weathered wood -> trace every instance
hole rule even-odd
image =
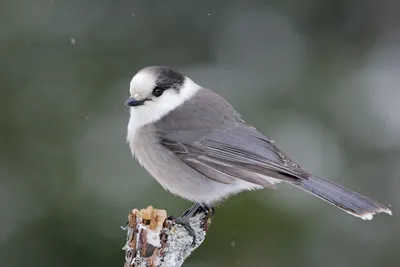
[[[203,213],[199,213],[188,221],[195,233],[196,241],[193,245],[193,238],[183,226],[178,224],[173,220],[168,219],[166,210],[154,209],[151,205],[145,209],[138,210],[134,209],[128,216],[128,225],[122,229],[127,230],[127,240],[123,250],[125,250],[125,267],[180,267],[183,263],[197,247],[199,247],[204,240],[210,224],[211,220],[208,214]]]

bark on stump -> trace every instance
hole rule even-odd
[[[145,209],[134,209],[128,216],[128,225],[122,229],[127,230],[127,240],[123,250],[125,250],[125,267],[180,267],[193,251],[199,247],[204,240],[212,219],[206,213],[199,213],[189,220],[189,224],[195,232],[196,242],[192,245],[193,238],[184,227],[173,220],[169,220],[166,211],[153,208],[154,207],[150,206]]]

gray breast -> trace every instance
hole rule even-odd
[[[145,126],[139,129],[131,145],[135,147],[135,155],[141,165],[167,190],[184,198],[197,202],[210,203],[227,196],[233,192],[242,191],[243,188],[248,189],[260,188],[259,186],[238,180],[228,185],[214,181],[203,175],[185,163],[170,151],[160,145],[158,141],[163,134],[172,133],[176,130],[193,129],[205,129],[209,128],[222,127],[239,122],[239,116],[235,110],[221,97],[205,89],[201,89],[197,95],[183,104],[177,109],[173,111],[156,123]]]

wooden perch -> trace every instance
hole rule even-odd
[[[209,215],[200,212],[188,221],[195,233],[196,241],[193,245],[193,238],[183,226],[178,224],[173,220],[167,219],[167,212],[164,210],[158,210],[150,206],[145,209],[138,210],[134,209],[128,216],[128,225],[122,229],[127,230],[127,240],[123,250],[125,250],[125,267],[180,267],[189,255],[203,242],[211,222]]]

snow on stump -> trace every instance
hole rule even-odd
[[[200,213],[189,219],[189,223],[194,231],[196,240],[193,245],[193,238],[184,227],[173,220],[168,219],[167,212],[163,210],[156,209],[150,206],[145,209],[138,210],[134,208],[128,216],[128,225],[122,229],[127,230],[127,240],[123,250],[125,250],[125,267],[180,267],[183,263],[197,247],[199,247],[204,240],[212,219],[205,213]]]

